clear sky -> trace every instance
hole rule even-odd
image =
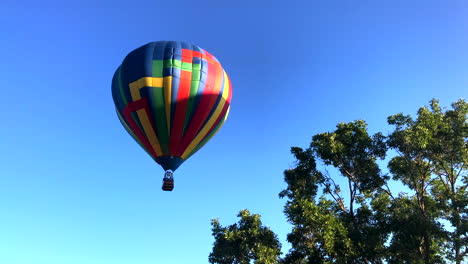
[[[389,132],[391,128],[386,123],[387,116],[401,112],[412,114],[432,98],[438,98],[444,106],[468,95],[468,5],[466,1],[253,1],[186,1],[74,1],[7,1],[0,2],[0,87],[3,100],[0,105],[0,264],[93,264],[206,263],[213,242],[209,219],[219,217],[223,225],[235,223],[238,210],[246,208],[262,215],[263,222],[274,230],[287,250],[286,234],[291,230],[282,212],[285,201],[278,198],[278,193],[284,188],[283,171],[294,164],[288,149],[292,146],[307,147],[313,134],[333,130],[337,123],[365,119],[371,132]],[[233,96],[230,116],[222,129],[206,146],[177,169],[175,190],[171,193],[161,191],[162,170],[131,138],[118,121],[111,96],[111,81],[114,71],[128,52],[152,40],[182,40],[201,46],[218,58],[231,78],[233,85]]]

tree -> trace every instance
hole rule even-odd
[[[460,100],[452,104],[452,110],[443,112],[437,100],[430,101],[430,108],[426,107],[420,108],[417,114],[417,119],[413,120],[409,115],[398,114],[388,117],[388,123],[395,126],[394,132],[390,135],[389,146],[397,151],[399,155],[393,158],[389,163],[389,167],[395,179],[399,180],[415,191],[415,201],[419,209],[419,220],[426,226],[420,235],[423,246],[419,251],[420,255],[424,257],[425,263],[432,263],[431,258],[442,254],[439,240],[447,240],[452,253],[448,258],[460,264],[467,253],[466,248],[468,242],[466,225],[468,200],[467,195],[467,179],[468,149],[467,145],[468,129],[466,118],[468,111],[468,106],[465,101]],[[440,217],[447,219],[455,230],[449,233],[449,238],[443,238],[442,227],[435,221]]]
[[[420,264],[427,263],[444,263],[440,250],[443,240],[434,238],[439,238],[444,236],[441,226],[432,219],[421,214],[418,204],[416,196],[409,196],[405,194],[401,194],[392,201],[389,209],[390,213],[387,221],[391,237],[390,242],[387,248],[387,262],[391,264],[408,263]],[[425,251],[424,245],[426,234],[431,237],[430,251],[427,257],[424,255]]]
[[[288,241],[294,246],[285,258],[285,263],[383,263],[384,244],[387,236],[381,229],[372,209],[367,202],[385,184],[386,178],[380,172],[376,159],[385,157],[386,149],[383,135],[378,133],[371,137],[367,132],[367,126],[364,121],[359,120],[354,122],[338,124],[336,131],[314,135],[309,149],[292,148],[292,152],[297,159],[296,168],[285,171],[285,178],[288,188],[280,193],[280,197],[288,197],[285,209],[285,213],[289,221],[293,226],[293,230],[288,236]],[[316,167],[316,159],[320,160],[326,165],[330,165],[338,169],[342,177],[347,178],[349,197],[345,200],[342,196],[340,187],[326,171],[319,171]],[[322,195],[316,199],[317,194],[320,187],[322,188]]]
[[[435,235],[439,234],[436,219],[440,216],[440,211],[435,205],[435,201],[429,195],[428,191],[433,165],[431,160],[427,159],[427,146],[430,139],[432,131],[427,123],[422,120],[413,121],[412,117],[400,114],[388,117],[389,124],[395,125],[396,129],[389,137],[388,143],[391,148],[397,151],[398,155],[392,158],[388,166],[393,176],[394,180],[400,181],[415,192],[415,199],[407,199],[404,201],[414,201],[418,210],[416,213],[412,213],[412,219],[417,219],[421,226],[426,227],[419,229],[411,228],[413,221],[396,221],[399,226],[393,225],[398,228],[392,231],[397,234],[404,229],[411,232],[411,237],[413,237],[419,242],[410,244],[418,249],[418,256],[423,259],[425,264],[433,263],[433,257],[441,254],[441,248],[434,242],[440,238]],[[407,235],[400,234],[403,236],[394,236],[393,242],[391,248],[400,243],[404,243],[408,245]],[[412,204],[407,206],[412,209]],[[409,252],[414,249],[408,248]],[[405,225],[410,225],[410,227],[405,227]]]
[[[263,226],[260,219],[260,215],[256,214],[251,215],[248,210],[241,210],[237,216],[241,218],[238,223],[225,227],[221,226],[218,219],[212,219],[212,233],[215,239],[212,253],[209,256],[209,263],[230,264],[250,264],[252,259],[255,264],[277,264],[281,252],[280,250],[281,246],[276,235],[267,227]]]
[[[215,241],[209,263],[271,263],[294,264],[330,263],[408,263],[421,264],[454,262],[458,264],[463,263],[468,254],[468,141],[468,126],[467,122],[468,104],[463,100],[456,101],[449,110],[442,110],[437,100],[432,100],[429,107],[423,107],[418,110],[416,118],[401,113],[387,117],[388,123],[395,128],[386,138],[381,132],[370,136],[367,130],[367,124],[362,120],[338,124],[334,131],[314,135],[308,148],[292,147],[291,151],[296,161],[293,167],[284,171],[284,177],[287,187],[279,193],[279,197],[286,199],[284,213],[293,228],[286,238],[292,247],[283,259],[279,259],[280,247],[276,235],[268,228],[262,226],[259,215],[252,215],[246,210],[239,212],[240,222],[223,228],[216,219],[212,223]],[[409,193],[393,194],[388,184],[390,177],[382,173],[377,161],[385,158],[388,148],[396,152],[389,162],[388,167],[393,180],[404,184],[410,189]],[[328,173],[331,166],[333,173]]]
[[[287,240],[292,244],[292,248],[285,257],[283,261],[285,264],[318,263],[331,263],[337,259],[344,262],[348,256],[354,255],[350,239],[349,240],[346,228],[337,217],[338,207],[332,202],[322,197],[318,203],[314,202],[319,189],[319,184],[324,181],[323,174],[316,170],[316,163],[311,148],[304,150],[294,146],[291,150],[296,159],[296,164],[295,168],[284,171],[284,177],[288,187],[278,195],[282,198],[288,198],[284,211],[289,221],[293,226],[292,232],[288,234]]]
[[[468,125],[466,119],[468,112],[468,105],[465,101],[460,100],[452,104],[452,109],[443,113],[437,100],[431,101],[431,109],[424,109],[424,118],[432,121],[437,128],[434,134],[430,147],[429,158],[434,162],[434,173],[436,177],[432,182],[432,188],[433,194],[439,202],[438,205],[444,210],[443,218],[449,221],[454,229],[450,234],[449,244],[452,251],[450,258],[458,264],[462,262],[467,253],[468,237],[468,196],[467,192],[468,178],[468,144],[467,140],[468,136]]]

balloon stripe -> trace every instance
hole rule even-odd
[[[198,58],[200,59],[200,71],[199,69],[200,75],[200,80],[198,84],[198,88],[196,94],[196,95],[193,100],[193,104],[191,108],[190,115],[187,124],[187,126],[186,131],[192,122],[194,116],[202,98],[206,87],[207,79],[208,63],[206,60]]]
[[[192,51],[192,56],[193,54],[194,61],[200,61],[200,65],[196,68],[200,75],[200,79],[199,83],[203,87],[197,91],[197,95],[193,99],[193,105],[191,109],[190,113],[188,113],[188,118],[186,126],[191,123],[191,121],[200,102],[203,94],[207,79],[209,64],[217,65],[217,63],[213,60],[211,55],[206,51],[199,48],[198,47],[199,51]],[[205,123],[208,121],[206,117]]]
[[[229,105],[225,114],[226,115],[220,115],[221,119],[209,133],[202,141],[201,143],[197,145],[195,149],[189,154],[185,156],[182,156],[183,159],[186,160],[188,159],[200,149],[213,137],[217,134],[219,130],[224,124],[227,119],[230,109]]]
[[[125,95],[124,89],[123,88],[121,72],[121,67],[119,67],[118,70],[117,83],[119,88],[119,92],[120,96],[117,95],[116,97],[118,97],[120,102],[122,103],[118,109],[119,111],[125,107],[127,105],[128,101]]]
[[[120,110],[119,111],[127,106],[128,102],[131,98],[127,99],[128,90],[126,90],[122,87],[124,87],[122,79],[122,67],[119,67],[119,71],[118,80],[119,88],[121,96],[121,100],[122,99],[124,104]],[[141,123],[140,123],[136,114],[137,113],[132,112],[131,114],[130,112],[130,118],[135,121],[135,125],[141,130],[142,128]]]
[[[156,124],[156,133],[160,142],[163,155],[169,155],[169,133],[167,125],[167,119],[165,102],[164,97],[164,91],[163,64],[163,60],[152,60],[152,78],[161,78],[162,82],[160,86],[162,88],[151,88],[150,91],[151,96],[150,99],[150,103],[152,114],[152,116],[156,119],[152,121]],[[154,52],[158,52],[158,47],[156,44],[152,51]],[[154,53],[153,53],[152,57],[154,57]]]
[[[168,135],[170,135],[171,131],[171,106],[172,80],[172,76],[166,76],[168,77],[164,77],[164,97],[166,117],[167,127]]]
[[[216,125],[223,116],[227,110],[228,105],[227,103],[225,108],[225,106],[229,93],[229,83],[227,79],[223,90],[222,99],[211,117],[210,116],[209,120],[195,138],[189,145],[186,150],[181,150],[182,153],[177,153],[182,155],[182,157],[186,156],[193,151],[193,150],[209,133]],[[224,73],[226,79],[228,74]]]
[[[143,149],[148,155],[152,156],[152,155],[146,148],[142,143],[141,141],[135,134],[126,122],[124,118],[120,113],[119,111],[116,111],[119,120],[124,127],[125,129],[131,136]]]
[[[225,81],[224,86],[225,84],[224,90],[228,90],[227,97],[223,90],[223,97],[226,101],[224,108],[220,115],[216,121],[213,127],[208,131],[208,135],[203,139],[201,143],[197,145],[193,151],[185,158],[183,159],[187,159],[200,149],[202,147],[216,134],[218,129],[223,125],[229,115],[229,111],[231,108],[230,104],[232,96],[232,89],[231,82],[229,78],[226,73],[227,72],[224,72],[225,76]],[[214,132],[213,134],[213,130],[217,130]]]
[[[135,121],[132,117],[131,114],[133,111],[133,109],[131,109],[131,103],[130,103],[123,109],[123,113],[125,118],[131,129],[140,140],[147,152],[149,152],[153,159],[156,158],[157,155],[155,151],[152,147],[150,143],[143,133],[143,132],[137,125]]]
[[[178,103],[177,101],[177,97],[179,89],[180,81],[181,70],[173,67],[171,69],[170,67],[172,77],[172,81],[171,98],[171,134],[174,128],[174,122],[175,110]]]
[[[195,138],[201,127],[206,119],[216,100],[216,96],[213,96],[216,87],[214,87],[216,75],[216,66],[210,63],[208,69],[207,83],[202,97],[199,105],[197,109],[194,117],[190,124],[188,129],[182,140],[181,146],[179,148],[177,152],[178,153],[182,154],[189,145]]]
[[[214,135],[217,131],[222,125],[221,121],[208,135],[208,136],[199,143],[190,153],[188,151],[187,153],[189,154],[185,154],[181,156],[183,160],[187,160],[188,159],[205,145]]]
[[[228,76],[226,75],[228,81],[228,85],[229,93],[227,99],[226,97],[227,104],[225,104],[226,112],[223,108],[223,111],[219,118],[220,119],[215,122],[214,128],[208,132],[208,136],[205,137],[200,144],[198,144],[192,152],[187,156],[183,156],[184,161],[185,160],[189,158],[207,143],[218,131],[224,124],[224,123],[227,119],[229,115],[230,109],[230,104],[232,96],[232,85]]]
[[[231,103],[232,97],[232,92],[233,94],[232,87],[232,83],[228,75],[229,85],[229,90],[228,103]]]
[[[115,105],[116,112],[120,114],[121,108],[122,110],[125,106],[127,104],[123,102],[122,94],[121,90],[120,74],[120,66],[116,71],[113,77],[112,84],[112,95]]]
[[[153,60],[152,63],[152,77],[161,78],[163,77],[163,60]]]
[[[189,70],[189,72],[192,68],[192,65],[193,63],[184,61],[182,61],[174,59],[163,60],[163,70],[164,74],[162,74],[167,76],[171,74],[171,69],[174,68],[180,70]],[[194,64],[200,64],[198,63],[194,63]]]
[[[203,128],[204,128],[214,115],[216,120],[215,124],[212,125],[211,129],[206,133],[202,133],[205,134],[202,138],[206,137],[207,133],[209,134],[214,127],[215,126],[219,123],[220,116],[221,116],[225,114],[225,110],[223,106],[223,103],[225,106],[229,93],[229,83],[227,75],[223,69],[223,87],[222,87],[218,98],[216,103],[213,107],[213,109],[210,114],[206,121],[204,123],[202,127]],[[221,113],[215,111],[219,111],[219,108],[223,109]],[[198,134],[199,134],[203,132],[199,132]]]
[[[206,117],[207,113],[205,113],[210,106],[210,98],[213,85],[214,81],[214,77],[213,70],[210,70],[208,66],[207,73],[207,77],[205,85],[203,92],[200,97],[201,97],[199,102],[196,107],[194,115],[188,126],[188,128],[182,139],[181,143],[179,147],[178,153],[182,153],[188,146],[195,137]]]
[[[180,49],[181,57],[181,61],[173,61],[172,67],[176,68],[181,70],[181,74],[180,78],[179,89],[177,97],[177,103],[172,126],[170,146],[170,155],[174,155],[177,150],[181,138],[184,132],[185,119],[188,105],[188,101],[190,97],[192,76],[192,51],[184,48]],[[182,44],[183,47],[187,45]]]
[[[176,156],[176,152],[182,135],[185,118],[188,101],[188,98],[190,94],[191,72],[189,71],[182,70],[181,75],[178,94],[177,97],[177,103],[174,118],[173,125],[173,129],[170,136],[170,156]]]
[[[170,121],[171,127],[171,132],[172,134],[174,123],[174,119],[175,111],[177,103],[177,98],[179,87],[181,71],[181,63],[182,65],[181,58],[180,43],[176,42],[170,42],[171,47],[166,49],[164,56],[165,63],[164,64],[164,70],[168,75],[172,76],[172,81],[171,104],[171,123]]]
[[[142,77],[136,81],[129,84],[132,98],[134,102],[135,101],[141,99],[140,89],[144,87],[162,87],[163,85],[163,78],[146,77]]]
[[[224,84],[223,86],[224,76],[224,72],[220,64],[216,62],[217,63],[214,63],[216,71],[215,83],[214,87],[215,87],[213,94],[219,95],[216,99],[214,104],[209,112],[209,113],[203,125],[209,120],[214,113],[214,109],[216,109],[218,104],[220,103],[221,96],[223,92]],[[208,54],[211,56],[209,53]]]
[[[150,114],[148,109],[142,109],[137,111],[137,114],[143,126],[145,134],[146,134],[149,140],[151,145],[154,149],[157,155],[158,156],[162,156],[162,151],[160,147],[160,144],[156,135],[155,131],[154,126],[152,123],[152,121],[149,117]]]
[[[187,108],[187,112],[185,118],[183,134],[185,134],[186,131],[189,123],[190,117],[194,111],[193,110],[194,104],[198,90],[200,82],[200,77],[201,73],[200,68],[201,70],[201,64],[192,63],[192,79],[191,83],[189,99]]]
[[[150,144],[158,156],[162,156],[162,152],[160,146],[159,141],[155,133],[155,129],[152,120],[147,98],[146,97],[136,101],[130,102],[125,109],[129,109],[133,112],[137,111],[137,115],[143,127],[144,133]]]
[[[229,109],[230,109],[229,107],[227,113],[222,119],[210,133],[195,149],[191,152],[188,156],[184,157],[184,161],[188,159],[200,149],[209,142],[209,140],[217,134],[220,129],[224,124],[227,118],[227,115],[229,113]]]
[[[185,150],[182,150],[179,152],[177,154],[183,157],[187,155],[189,155],[187,154],[193,151],[193,150],[203,139],[215,125],[215,121],[220,117],[222,117],[221,113],[225,105],[225,101],[221,99],[221,103],[218,106],[214,114],[197,135]],[[226,108],[227,110],[227,105]]]
[[[118,75],[117,79],[120,93],[123,100],[126,105],[127,103],[127,101],[125,97],[125,93],[123,88],[122,79],[122,68],[120,65],[118,69],[117,72],[118,70]]]
[[[165,110],[163,88],[161,87],[148,87],[149,93],[149,103],[152,116],[155,120],[152,121],[156,126],[156,134],[159,140],[163,154],[164,155],[169,155],[169,137],[167,127],[166,117]]]
[[[219,79],[222,79],[219,92],[215,93],[218,94],[219,94],[215,102],[203,124],[202,127],[203,128],[207,123],[215,112],[215,111],[220,103],[222,98],[223,98],[223,93],[225,90],[225,84],[224,71]],[[198,133],[200,133],[199,131]],[[221,70],[222,72],[222,69]]]
[[[222,95],[221,95],[224,101],[225,101],[223,110],[222,111],[212,128],[208,133],[208,134],[212,132],[210,131],[222,121],[222,117],[227,118],[227,116],[226,116],[229,110],[228,108],[230,107],[230,100],[232,93],[231,85],[228,77],[226,73],[224,71],[225,79],[224,86]]]
[[[158,139],[156,133],[155,127],[153,123],[153,119],[149,117],[150,115],[150,111],[148,105],[148,98],[145,96],[144,100],[147,109],[138,110],[137,114],[144,131],[149,140],[151,145],[155,150],[158,156],[162,155],[161,147]],[[140,89],[144,87],[162,87],[163,83],[163,78],[143,77],[134,82],[129,84],[131,95],[134,103],[141,99]]]

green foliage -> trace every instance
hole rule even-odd
[[[322,197],[317,204],[304,200],[300,200],[296,201],[285,209],[285,212],[288,217],[291,224],[293,224],[293,230],[288,236],[288,240],[293,246],[293,250],[290,251],[284,260],[284,263],[315,263],[332,263],[336,259],[343,261],[354,255],[351,241],[348,237],[347,230],[336,214],[337,208],[335,208],[333,202]]]
[[[467,123],[468,105],[465,101],[460,100],[452,104],[452,109],[443,112],[437,100],[432,100],[429,107],[422,107],[418,111],[416,120],[402,114],[393,115],[388,118],[389,124],[394,125],[396,130],[389,136],[388,145],[400,153],[390,161],[389,168],[395,180],[399,180],[415,191],[414,203],[419,210],[414,214],[412,219],[416,219],[426,227],[418,236],[424,246],[419,252],[428,264],[432,259],[443,254],[442,247],[438,241],[446,240],[446,245],[452,253],[445,257],[460,264],[467,253],[466,245],[468,244],[467,231],[463,224],[467,222],[467,182],[468,146],[467,148],[468,127]],[[447,238],[439,225],[435,221],[441,218],[448,220],[454,229]],[[412,224],[410,220],[402,223]]]
[[[442,245],[444,234],[439,223],[435,222],[433,218],[425,217],[420,211],[415,197],[410,197],[402,195],[392,201],[390,209],[391,213],[388,220],[389,228],[392,234],[390,243],[387,249],[388,253],[387,257],[388,263],[444,263],[441,254]],[[424,247],[425,245],[425,236],[431,238],[427,258],[425,256],[426,252]]]
[[[341,175],[346,177],[353,182],[360,191],[370,191],[381,186],[384,182],[384,178],[381,177],[379,168],[376,162],[376,158],[385,158],[386,146],[384,142],[384,136],[380,133],[370,137],[367,132],[367,124],[362,120],[349,123],[341,123],[337,125],[337,129],[331,133],[330,132],[315,135],[312,140],[311,146],[317,156],[327,165],[331,165],[339,169]]]
[[[280,197],[288,198],[284,211],[289,221],[293,226],[293,230],[288,236],[288,241],[292,244],[292,248],[284,259],[284,263],[366,263],[370,261],[374,263],[380,263],[379,256],[383,254],[386,236],[381,234],[380,229],[372,209],[366,203],[375,190],[379,190],[385,182],[386,177],[382,176],[375,160],[385,157],[386,147],[383,135],[379,133],[371,137],[367,132],[367,125],[363,120],[337,125],[337,129],[332,132],[315,135],[309,149],[303,150],[296,147],[291,150],[297,161],[295,168],[285,171],[284,175],[288,187],[280,193]],[[316,160],[320,160],[326,165],[334,166],[348,182],[349,199],[343,198],[341,189],[329,175],[326,171],[319,171],[316,167]],[[316,197],[321,188],[323,196]],[[349,205],[345,205],[345,200],[349,201]],[[360,207],[355,209],[357,203]]]
[[[212,233],[215,239],[213,250],[209,257],[209,263],[230,264],[249,264],[253,260],[255,264],[277,264],[280,253],[281,246],[275,234],[268,228],[263,226],[260,219],[260,215],[256,214],[251,215],[248,210],[241,210],[237,216],[241,218],[238,223],[225,227],[221,226],[218,219],[212,219]]]
[[[304,199],[308,199],[312,200],[317,193],[318,189],[317,182],[319,181],[323,181],[323,175],[316,170],[316,162],[314,158],[310,149],[304,150],[298,147],[291,148],[291,153],[295,156],[296,160],[296,166],[294,169],[286,170],[284,173],[284,179],[288,186],[288,187],[279,194],[280,198],[287,197],[291,200],[298,199],[296,198]]]
[[[387,137],[380,133],[370,135],[364,120],[338,124],[334,131],[314,135],[308,149],[294,147],[290,150],[296,160],[294,167],[284,171],[284,177],[287,187],[279,193],[279,197],[286,199],[284,213],[293,228],[286,238],[292,247],[283,259],[279,259],[280,246],[276,236],[269,228],[263,227],[259,215],[252,215],[246,210],[239,212],[240,222],[223,228],[216,219],[212,223],[215,241],[209,263],[272,263],[295,264],[328,263],[457,263],[464,263],[468,254],[468,142],[468,126],[467,122],[468,104],[463,100],[456,101],[449,110],[441,108],[437,100],[431,100],[429,107],[420,107],[415,118],[401,113],[388,117],[388,123],[395,128]],[[388,148],[398,153],[390,159],[388,166],[392,179],[405,185],[410,189],[410,193],[401,193],[395,197],[389,187],[390,177],[382,173],[377,161],[385,158]],[[329,166],[338,172],[331,176],[328,170]]]

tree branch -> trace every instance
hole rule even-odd
[[[396,200],[395,199],[391,192],[387,182],[385,182],[385,185],[386,189],[382,188],[392,199],[392,200]]]
[[[457,178],[458,178],[463,170],[464,170],[465,162],[463,162],[460,167],[460,169],[457,174]]]
[[[339,187],[329,175],[329,173],[327,169],[325,168],[325,176],[327,180],[331,181],[331,182],[333,185],[333,191],[329,188],[327,188],[325,189],[339,205],[342,210],[347,213],[349,212],[343,202],[344,200],[337,191],[339,188]]]

